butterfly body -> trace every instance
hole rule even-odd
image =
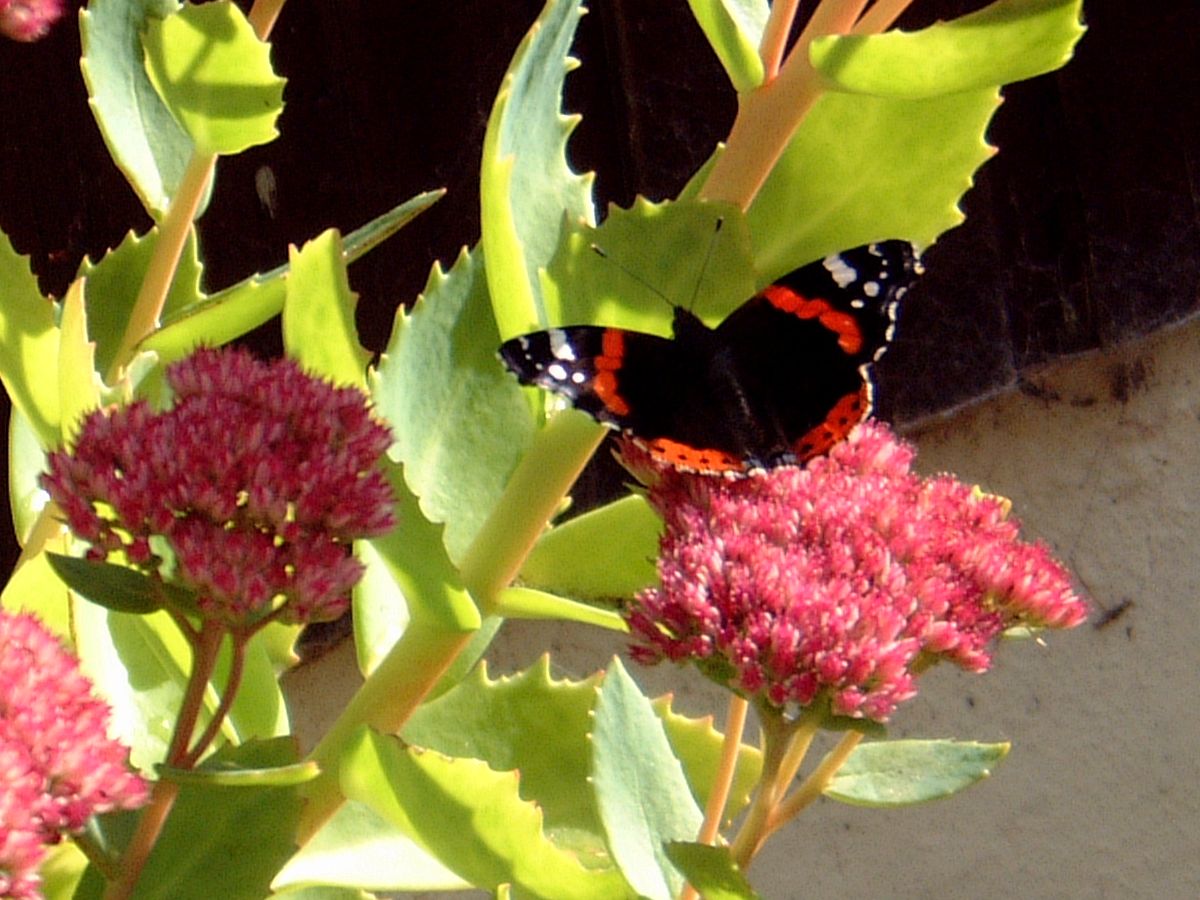
[[[805,266],[758,293],[712,329],[684,307],[675,307],[672,338],[601,326],[571,326],[530,333],[503,343],[500,357],[521,382],[556,392],[602,423],[621,430],[660,459],[685,470],[733,476],[805,460],[824,453],[870,413],[873,401],[872,364],[883,354],[893,334],[898,302],[921,269],[911,245],[900,240],[858,247]]]

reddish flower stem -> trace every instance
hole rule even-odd
[[[847,733],[838,744],[809,776],[795,793],[776,805],[769,815],[762,838],[764,840],[788,822],[819,797],[832,779],[864,737],[862,732],[853,731]]]
[[[204,731],[179,763],[181,768],[189,769],[195,766],[215,737],[226,718],[236,698],[244,670],[245,656],[247,637],[243,635],[233,635],[232,639],[230,671],[218,706]]]
[[[764,65],[764,83],[771,81],[776,77],[783,60],[787,42],[800,0],[778,0],[772,7],[760,44],[759,53]]]
[[[738,756],[749,704],[747,700],[736,694],[731,694],[725,732],[719,764],[711,787],[703,824],[696,840],[700,844],[714,845],[718,837],[721,823],[736,772]],[[679,896],[679,900],[695,900],[700,895],[690,884],[686,884]]]
[[[177,797],[179,788],[177,784],[159,779],[154,785],[149,803],[142,813],[137,828],[118,865],[119,877],[108,884],[103,900],[123,900],[131,896]],[[193,647],[193,665],[166,759],[168,766],[186,769],[186,748],[197,721],[209,680],[213,672],[224,630],[214,623],[205,622]]]

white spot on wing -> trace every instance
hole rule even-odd
[[[547,374],[554,380],[558,382],[565,382],[568,378],[568,373],[564,366],[558,363],[553,363],[547,369]]]
[[[573,348],[570,344],[564,331],[557,329],[553,329],[548,332],[549,343],[552,355],[558,360],[569,361],[575,361],[577,358]]]
[[[840,288],[844,288],[856,281],[858,277],[857,271],[839,254],[833,254],[823,259],[823,265]]]
[[[879,296],[881,289],[880,284],[876,281],[867,281],[862,287],[862,291],[865,296],[873,298]]]

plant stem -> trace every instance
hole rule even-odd
[[[244,670],[246,641],[246,636],[231,635],[231,656],[230,671],[218,706],[212,715],[206,728],[180,761],[180,768],[190,769],[195,766],[215,737],[225,720],[236,698]]]
[[[169,781],[159,780],[153,785],[149,803],[142,813],[136,830],[119,863],[117,879],[109,883],[103,895],[104,900],[125,900],[132,895],[142,871],[178,794],[180,785]]]
[[[137,345],[157,328],[163,307],[198,210],[207,190],[216,162],[216,155],[193,153],[161,225],[149,263],[117,352],[109,369],[105,374],[105,381],[111,384],[118,378],[121,369],[129,362]]]
[[[717,160],[700,193],[701,200],[732,202],[744,210],[748,209],[773,168],[786,149],[797,127],[823,93],[818,75],[808,63],[808,48],[815,37],[828,34],[845,34],[853,27],[867,0],[824,0],[816,9],[776,77],[753,91],[739,97],[739,109],[724,152]]]
[[[131,895],[177,797],[179,789],[177,784],[159,779],[154,785],[148,805],[142,812],[136,829],[117,866],[118,878],[108,884],[103,900],[123,900]],[[167,765],[177,768],[191,768],[186,761],[186,749],[196,724],[210,677],[215,667],[224,629],[207,620],[201,628],[198,639],[193,645],[193,665],[166,758]]]
[[[749,813],[730,848],[731,857],[744,872],[773,829],[774,811],[787,789],[793,776],[822,721],[822,716],[808,709],[795,722],[788,722],[778,711],[760,706],[760,721],[763,733],[765,758],[759,789]]]
[[[464,584],[485,615],[493,613],[496,595],[514,580],[526,558],[580,473],[603,439],[605,432],[583,413],[565,411],[552,417],[544,428],[537,433],[533,445],[518,465],[494,510],[482,527],[465,555],[460,569]]]
[[[847,760],[864,736],[862,732],[848,732],[837,745],[808,777],[796,792],[781,803],[772,811],[763,839],[784,825],[819,797],[837,772]]]
[[[721,823],[736,772],[737,762],[749,704],[746,699],[736,694],[731,694],[720,760],[714,777],[705,811],[705,818],[696,840],[700,844],[714,845],[718,837]],[[700,895],[690,884],[686,884],[679,896],[679,900],[695,900]]]
[[[771,7],[769,16],[759,48],[759,53],[764,65],[764,83],[772,81],[777,75],[783,59],[787,43],[799,4],[800,0],[777,0]]]

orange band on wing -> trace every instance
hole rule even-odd
[[[817,319],[820,324],[837,335],[839,347],[847,354],[854,355],[860,352],[864,341],[862,332],[855,318],[850,314],[836,310],[827,301],[810,299],[803,296],[783,285],[770,285],[761,292],[772,305],[783,311],[805,320]]]

